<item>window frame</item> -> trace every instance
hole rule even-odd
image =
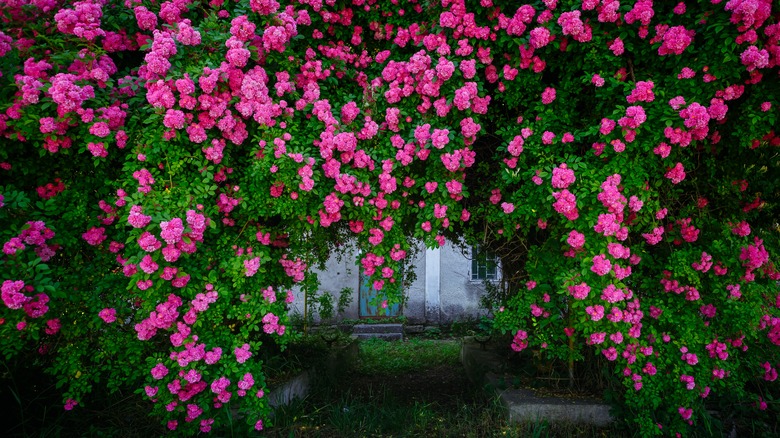
[[[483,250],[480,245],[472,245],[469,259],[470,263],[469,272],[469,280],[472,282],[497,282],[501,280],[500,259],[492,252],[488,250]],[[479,259],[484,255],[484,261]],[[481,274],[484,268],[484,275]]]

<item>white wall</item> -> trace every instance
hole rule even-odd
[[[464,249],[452,244],[446,244],[441,251],[441,321],[447,323],[469,317],[476,317],[486,314],[485,310],[479,307],[480,298],[485,292],[485,286],[483,280],[471,281],[471,256],[469,247]]]
[[[417,277],[405,290],[407,300],[402,312],[410,324],[432,324],[447,323],[469,317],[477,317],[484,314],[486,310],[479,308],[479,301],[485,289],[482,281],[471,281],[471,270],[470,252],[448,242],[440,249],[428,250],[421,248],[414,259],[408,264],[406,269],[413,269]],[[359,285],[359,267],[356,263],[355,250],[350,250],[341,257],[333,256],[329,259],[323,270],[316,270],[320,281],[320,291],[331,293],[334,297],[334,303],[338,301],[340,291],[347,287],[352,295],[352,301],[341,318],[359,319],[358,289]],[[291,307],[291,311],[303,314],[304,293],[295,289],[296,299]]]

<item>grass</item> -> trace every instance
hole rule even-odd
[[[618,436],[615,431],[583,426],[561,424],[551,425],[547,423],[509,424],[499,400],[469,383],[459,361],[460,346],[458,342],[415,339],[404,342],[389,342],[371,338],[360,343],[359,358],[354,368],[339,379],[319,382],[308,397],[281,408],[276,413],[273,427],[266,431],[272,437],[475,437]]]
[[[359,342],[359,355],[351,366],[344,361],[336,362],[337,375],[317,380],[310,396],[278,409],[270,427],[262,436],[283,437],[463,437],[612,437],[631,436],[624,426],[617,424],[608,428],[541,422],[517,424],[508,422],[499,399],[470,384],[460,363],[460,345],[458,341],[413,338],[403,342],[372,339]],[[73,412],[63,412],[60,395],[50,377],[18,364],[0,374],[0,405],[4,405],[4,421],[0,423],[0,437],[65,437],[76,436],[99,437],[140,437],[165,435],[167,431],[157,420],[148,417],[149,404],[140,394],[93,394],[91,402]],[[728,427],[703,425],[691,432],[689,436],[726,436],[735,428],[746,436],[776,436],[777,423],[767,424],[740,413],[730,413]],[[328,354],[304,342],[300,347],[307,358],[277,358],[276,368],[307,367],[322,355]],[[255,432],[241,420],[212,431],[212,436],[248,436]],[[599,374],[597,367],[583,371],[590,380]],[[319,338],[312,338],[310,342],[323,343]]]
[[[459,362],[460,345],[455,341],[441,341],[421,339],[414,339],[404,342],[389,342],[378,339],[368,339],[360,343],[360,353],[358,367],[358,371],[364,374],[373,374],[396,375],[417,371],[444,365],[457,366]]]
[[[372,401],[360,399],[348,394],[314,411],[308,410],[312,400],[299,401],[278,411],[276,426],[267,431],[270,436],[281,437],[465,437],[562,437],[623,437],[615,431],[580,425],[561,424],[553,425],[546,422],[515,424],[507,423],[499,399],[493,398],[465,404],[454,410],[445,410],[433,403],[407,402],[387,397],[383,392]]]
[[[316,381],[312,393],[303,400],[298,400],[277,410],[271,426],[262,436],[283,437],[485,437],[611,437],[632,436],[618,424],[607,428],[542,422],[514,424],[507,421],[500,399],[470,384],[459,361],[460,346],[457,341],[416,338],[403,342],[390,342],[373,339],[359,343],[359,355],[353,366],[343,365],[341,375]],[[63,412],[58,393],[47,379],[40,379],[39,385],[15,385],[16,379],[6,377],[0,380],[0,400],[6,403],[6,422],[0,422],[0,437],[52,436],[129,437],[162,436],[167,432],[156,420],[148,417],[148,404],[139,394],[130,394],[97,397],[89,406],[81,406],[76,414]],[[753,421],[749,417],[741,419],[738,429],[748,436],[771,436],[776,427]],[[242,420],[212,432],[212,436],[247,436],[255,433]],[[702,428],[692,432],[691,436],[722,436],[731,431],[731,426],[725,430]],[[19,382],[34,381],[31,373],[17,376]]]

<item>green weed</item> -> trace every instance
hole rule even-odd
[[[377,339],[369,339],[360,343],[360,359],[358,365],[358,371],[365,374],[397,375],[444,365],[455,366],[459,364],[460,345],[455,341],[441,341],[418,339],[412,339],[405,342],[389,342]]]
[[[499,399],[469,384],[459,361],[459,344],[454,341],[439,341],[415,339],[405,342],[390,342],[379,340],[363,340],[360,345],[360,357],[354,373],[338,381],[323,381],[316,385],[309,397],[277,410],[273,427],[266,431],[270,436],[281,437],[458,437],[473,438],[504,437],[513,438],[540,437],[623,436],[617,430],[565,424],[534,423],[520,424],[509,423]],[[426,381],[440,382],[438,384],[424,385]]]

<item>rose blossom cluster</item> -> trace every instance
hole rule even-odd
[[[59,10],[54,17],[58,30],[63,33],[68,34],[72,34],[88,41],[92,41],[106,33],[100,28],[103,13],[102,9],[103,3],[96,1],[88,1],[78,1],[73,3],[73,9],[64,8]]]
[[[26,249],[27,245],[34,245],[36,254],[41,260],[45,262],[51,259],[55,255],[59,245],[48,244],[47,241],[51,240],[55,235],[54,231],[47,227],[45,223],[41,221],[29,221],[17,237],[13,237],[3,244],[3,253],[9,256],[13,256]]]
[[[0,288],[0,297],[5,305],[10,309],[14,310],[23,309],[26,315],[31,318],[39,318],[46,314],[49,310],[48,303],[50,299],[48,295],[44,293],[40,293],[30,296],[24,294],[23,291],[31,294],[36,290],[30,285],[25,285],[24,281],[18,280],[14,281],[10,280],[5,280]],[[17,326],[18,331],[26,328],[26,323],[23,319]],[[55,329],[51,334],[56,333]]]
[[[150,313],[148,317],[135,325],[135,329],[139,340],[149,340],[155,335],[158,329],[169,329],[179,317],[178,309],[182,303],[181,298],[171,293],[165,302],[160,303],[156,306],[155,310]]]
[[[272,334],[274,333],[280,336],[284,335],[286,328],[284,325],[279,325],[279,317],[271,313],[267,313],[262,319],[263,327],[263,331],[268,334]]]
[[[232,10],[212,1],[225,38],[216,44],[207,36],[220,65],[189,70],[195,80],[170,69],[201,41],[198,18],[186,0],[174,0],[148,6],[126,3],[131,31],[107,32],[100,40],[101,2],[81,1],[54,17],[60,31],[102,44],[107,53],[151,47],[135,77],[122,78],[113,93],[119,101],[141,89],[154,113],[150,117],[168,151],[180,140],[195,142],[219,188],[213,202],[224,215],[222,224],[233,227],[238,187],[230,181],[238,145],[270,179],[264,193],[288,208],[297,199],[318,207],[299,216],[310,225],[328,227],[348,218],[350,231],[377,249],[360,260],[366,273],[391,281],[396,271],[385,262],[402,260],[406,255],[395,235],[407,204],[425,215],[418,223],[429,240],[445,241],[432,229],[470,215],[456,204],[469,192],[463,170],[475,163],[475,153],[469,146],[479,138],[493,96],[479,93],[484,89],[506,90],[530,68],[537,74],[559,54],[573,53],[568,44],[598,40],[600,51],[620,56],[642,42],[610,33],[600,23],[614,23],[646,40],[655,14],[652,1],[639,0],[621,8],[618,0],[582,0],[580,12],[553,0],[499,10],[491,0],[481,0],[489,25],[469,10],[474,5],[446,0],[430,26],[399,19],[422,13],[421,4],[392,12],[394,19],[358,25],[360,9],[382,9],[380,1],[339,11],[332,1],[306,0],[283,8],[276,0],[250,0],[253,15],[231,18]],[[569,281],[572,298],[589,300],[584,308],[591,321],[631,324],[631,328],[582,333],[610,361],[625,361],[624,379],[639,392],[643,374],[655,375],[655,365],[638,363],[663,349],[631,341],[640,337],[642,310],[626,286],[607,283],[611,271],[619,281],[628,276],[642,253],[641,244],[628,239],[628,227],[651,220],[638,214],[645,203],[658,209],[651,182],[664,174],[650,174],[642,200],[627,193],[618,174],[607,179],[596,197],[608,212],[599,214],[593,230],[606,238],[585,241],[585,234],[571,229],[566,240],[570,256],[577,256],[598,295],[581,279]],[[713,99],[687,94],[729,76],[716,68],[691,64],[679,73],[685,95],[663,104],[664,111],[678,113],[680,126],[661,130],[673,147],[661,142],[655,149],[661,158],[674,157],[677,165],[664,175],[676,185],[685,179],[683,148],[691,144],[706,154],[711,139],[714,153],[728,109],[725,102],[736,99],[776,64],[777,24],[759,29],[772,15],[768,0],[724,1],[738,30],[739,60],[750,75],[745,84],[722,84]],[[76,143],[65,134],[78,125],[89,137],[82,145],[95,157],[108,159],[113,132],[120,148],[128,138],[117,131],[118,112],[85,108],[116,70],[100,57],[85,50],[69,67],[30,61],[15,81],[23,106],[50,99],[57,105],[57,117],[41,117],[37,129],[46,136],[43,147],[52,152]],[[191,209],[186,217],[161,222],[158,234],[151,218],[179,216],[156,204],[152,187],[168,188],[168,174],[174,172],[151,147],[140,145],[132,154],[147,164],[134,175],[147,202],[131,206],[127,221],[142,253],[124,260],[122,243],[109,244],[126,273],[146,295],[157,292],[148,276],[156,275],[181,289],[190,279],[176,264],[182,254],[194,253],[209,220]],[[593,145],[598,157],[608,143],[618,154],[650,128],[638,129],[655,114],[654,97],[668,95],[663,77],[651,74],[653,81],[636,81],[627,67],[612,71],[589,72],[596,97],[615,86],[630,91],[625,112],[604,113],[599,133],[611,137]],[[167,409],[182,412],[206,433],[214,422],[192,398],[210,386],[215,407],[230,400],[231,390],[241,395],[255,384],[253,374],[238,374],[211,376],[193,368],[170,373],[160,362],[152,371],[153,379],[171,378],[167,390],[176,396]],[[222,357],[219,347],[207,352],[189,327],[218,297],[209,284],[179,321],[176,300],[157,304],[155,315],[142,322],[144,334],[165,327],[178,351],[169,358],[182,366],[202,360],[211,365]],[[541,140],[545,149],[575,146],[574,135],[547,114],[536,119],[537,138],[528,126],[507,145],[507,169],[543,167],[524,162],[523,146],[535,157]],[[657,24],[653,38],[643,43],[666,58],[680,58],[676,76],[695,34],[683,26]],[[579,218],[573,170],[562,164],[552,169],[553,208],[571,222]],[[740,283],[771,269],[764,243],[755,241],[739,253],[745,276],[726,287],[731,300],[740,300]],[[649,245],[660,243],[667,232],[677,244],[696,242],[699,232],[688,217],[659,226],[643,236]],[[488,187],[494,209],[520,218],[518,193],[501,185]],[[696,249],[693,275],[725,275],[728,268]],[[302,281],[308,267],[293,253],[276,258],[290,279]],[[665,289],[693,301],[710,298],[690,286],[681,286],[669,277],[661,281]],[[496,50],[505,36],[523,39],[516,63]],[[361,89],[345,104],[331,92],[333,83],[343,85],[355,81]],[[560,105],[565,84],[549,84],[542,94],[542,103]],[[26,38],[15,40],[0,33],[0,56],[12,50],[25,51]],[[363,50],[361,44],[369,38],[408,49],[400,52]],[[95,226],[82,235],[89,244],[105,249],[106,229]],[[287,244],[272,231],[257,233],[257,240],[275,250]],[[263,309],[263,330],[280,335],[279,317]],[[706,322],[725,313],[707,302],[694,305]],[[260,259],[248,253],[243,273],[258,281]],[[417,167],[450,172],[444,180],[406,172]],[[22,111],[17,104],[0,117],[0,131],[7,136],[6,124]],[[555,232],[561,218],[538,217],[537,227]],[[518,330],[511,347],[519,351],[528,347],[528,332]],[[17,305],[26,296],[12,284],[3,298]],[[294,122],[300,115],[316,135],[311,143]],[[588,172],[581,172],[576,192],[582,198],[589,190]],[[531,315],[547,317],[553,304],[531,304]],[[681,380],[689,391],[705,381],[696,373]],[[238,362],[243,363],[251,354],[247,343],[233,350]],[[98,316],[109,324],[117,320],[116,309],[104,308]],[[591,218],[594,199],[580,198],[578,207]],[[741,238],[751,233],[746,221],[729,227]],[[685,18],[686,4],[681,1],[674,9],[674,24]],[[264,306],[274,303],[277,295],[271,287],[262,292]],[[298,33],[313,44],[293,54]],[[671,342],[666,333],[645,339],[651,345]],[[19,240],[8,243],[12,257],[28,243]],[[103,226],[116,214],[101,204]],[[265,71],[285,59],[290,71]],[[330,37],[346,29],[346,40],[332,44]],[[50,0],[35,1],[30,7],[56,7]],[[775,321],[761,321],[776,340]],[[149,385],[146,394],[155,399],[162,388]],[[657,320],[664,311],[650,305],[650,316]],[[140,195],[124,196],[120,202],[138,202]],[[680,416],[688,421],[692,410],[680,407]],[[542,186],[539,169],[529,180]],[[388,135],[389,154],[379,149]],[[252,300],[242,296],[238,305],[248,307]],[[607,162],[615,157],[608,154],[592,162]],[[771,363],[760,372],[773,377]],[[574,327],[565,327],[565,336],[574,337]],[[626,175],[626,188],[639,185]],[[311,26],[310,12],[323,26]],[[765,102],[760,109],[769,111],[772,102]],[[367,211],[353,217],[354,207]],[[50,80],[49,71],[63,72]]]

